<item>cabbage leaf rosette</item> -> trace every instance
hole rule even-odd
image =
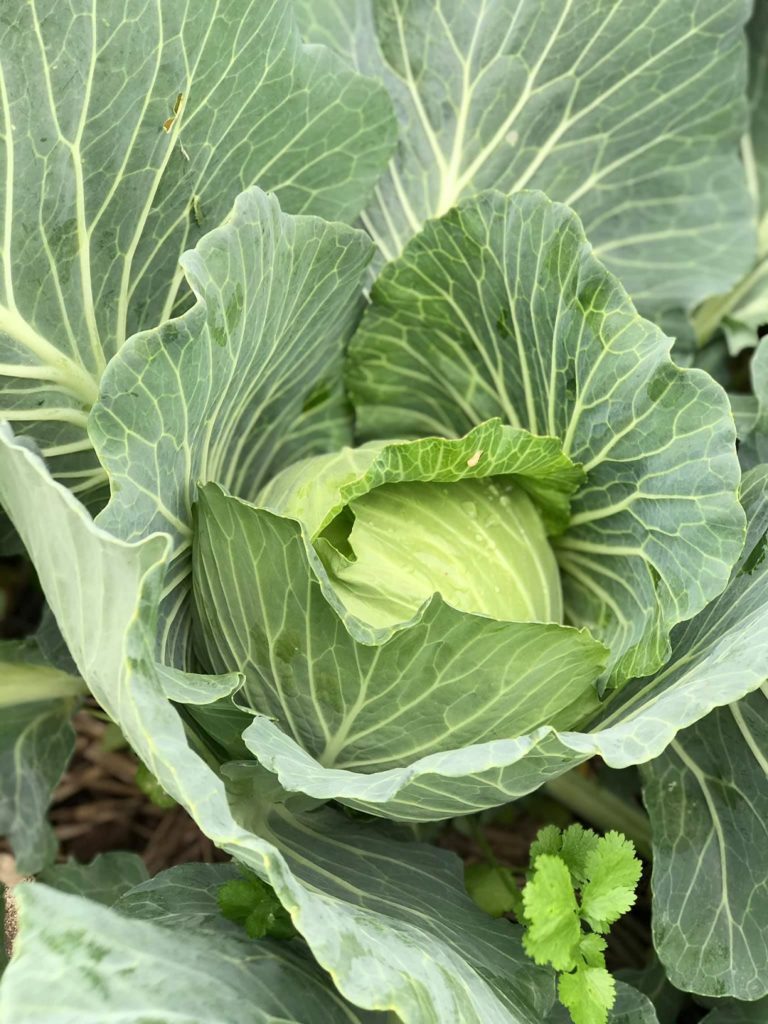
[[[288,462],[248,498],[231,494],[215,480],[199,488],[193,534],[194,651],[205,672],[241,672],[245,683],[238,701],[256,715],[243,740],[259,762],[277,773],[283,786],[396,818],[425,820],[502,802],[571,765],[592,722],[621,699],[628,682],[653,675],[670,657],[670,632],[722,591],[745,540],[733,424],[723,392],[704,372],[677,368],[669,358],[670,339],[638,315],[617,280],[594,258],[575,214],[538,193],[484,193],[427,225],[378,279],[348,352],[346,378],[363,444]]]

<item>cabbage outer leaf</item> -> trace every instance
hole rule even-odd
[[[576,209],[599,256],[622,279],[637,305],[655,319],[670,307],[687,311],[709,296],[724,292],[748,270],[754,256],[754,214],[737,148],[746,124],[744,26],[751,5],[743,0],[551,0],[376,0],[296,0],[304,37],[333,46],[362,71],[383,81],[396,108],[400,130],[399,144],[363,218],[386,261],[396,258],[429,218],[441,216],[463,199],[489,187],[508,193],[537,188]],[[668,321],[685,332],[685,318],[678,315]]]
[[[670,340],[637,313],[620,283],[597,261],[574,212],[532,191],[507,197],[491,191],[468,201],[426,227],[380,275],[372,291],[372,303],[350,345],[348,383],[364,438],[435,434],[450,438],[495,415],[515,427],[560,438],[565,455],[582,466],[588,479],[572,499],[569,526],[554,545],[562,573],[566,621],[586,627],[611,650],[613,682],[654,672],[669,655],[669,630],[681,620],[689,619],[722,590],[743,543],[743,516],[736,494],[740,476],[732,417],[724,392],[704,371],[681,370],[669,359]]]
[[[725,1000],[702,1019],[702,1024],[763,1024],[768,1012],[768,998],[754,1002],[748,1003],[740,1001]]]
[[[598,754],[610,767],[623,768],[659,757],[678,732],[704,718],[712,710],[732,703],[763,686],[768,658],[768,558],[761,558],[768,521],[763,494],[767,486],[764,468],[746,476],[742,498],[750,520],[750,539],[723,593],[690,622],[679,626],[673,635],[673,654],[668,664],[654,676],[638,680],[612,697],[600,713],[579,732],[540,727],[527,736],[478,744],[423,757],[402,768],[366,774],[321,766],[271,719],[257,716],[244,734],[245,741],[262,765],[276,773],[283,787],[321,799],[335,799],[371,813],[412,820],[433,820],[499,805],[534,790],[547,780]],[[755,898],[746,892],[751,872],[734,893],[734,910],[723,910],[722,928],[728,928],[728,913],[739,913],[738,906]],[[698,948],[670,934],[670,958],[697,953]],[[659,912],[675,916],[675,900]],[[685,867],[685,886],[698,883]],[[697,823],[703,833],[709,829],[702,816]],[[760,895],[759,871],[755,874],[756,893]],[[763,785],[758,777],[744,786]],[[713,816],[713,835],[719,835],[717,822]],[[752,968],[747,964],[742,969],[750,979]],[[756,819],[750,827],[761,828]],[[748,756],[734,751],[733,757]]]
[[[67,1024],[75,1019],[85,1024],[118,1024],[129,1019],[140,1021],[183,1019],[186,1024],[241,1024],[245,1006],[250,1024],[382,1024],[385,1016],[358,1011],[337,995],[327,977],[291,944],[251,941],[228,934],[211,935],[127,917],[96,902],[39,884],[23,884],[15,890],[18,912],[18,953],[5,973],[0,993],[0,1023],[5,1024]]]
[[[522,951],[519,931],[482,913],[465,894],[459,860],[433,847],[401,841],[370,825],[357,824],[332,811],[298,817],[277,806],[265,811],[257,796],[268,788],[262,776],[257,786],[225,787],[220,777],[188,747],[180,715],[164,695],[154,655],[158,613],[170,551],[169,538],[158,534],[130,544],[96,527],[72,494],[52,479],[41,461],[0,425],[0,497],[40,571],[42,585],[82,677],[166,791],[183,804],[216,845],[253,868],[273,886],[321,966],[330,971],[339,990],[358,1007],[393,1011],[404,1024],[440,1024],[449,1019],[473,1024],[538,1024],[555,999],[551,977],[533,966]]]
[[[361,78],[326,48],[301,45],[291,5],[278,0],[220,0],[215,5],[136,0],[127,8],[123,0],[26,0],[0,13],[0,221],[0,414],[36,440],[58,477],[77,493],[92,498],[105,478],[87,436],[87,414],[97,396],[105,365],[135,331],[153,327],[183,309],[186,293],[178,256],[226,216],[237,193],[254,182],[276,192],[288,209],[338,219],[354,218],[388,158],[395,138],[390,100],[380,84]]]
[[[111,907],[121,896],[148,880],[149,873],[140,855],[125,851],[110,851],[95,856],[89,863],[80,863],[72,859],[64,863],[55,864],[38,874],[36,880],[59,891],[82,897]]]
[[[643,767],[644,795],[652,825],[654,849],[653,893],[655,946],[673,985],[706,996],[728,996],[751,1001],[768,995],[768,938],[762,923],[768,919],[768,848],[764,840],[768,809],[768,687],[762,686],[740,701],[721,708],[679,734],[662,755]],[[768,526],[768,467],[762,465],[745,476],[743,498],[751,524],[738,579],[745,598],[751,589],[762,587]],[[689,635],[688,629],[680,638],[681,649],[694,649],[700,630]],[[766,675],[766,659],[759,646],[754,652],[756,672]],[[715,634],[720,619],[712,618],[710,627]],[[743,643],[751,644],[748,632]]]
[[[188,641],[187,597],[190,584],[191,511],[198,481],[214,480],[244,496],[253,496],[275,470],[316,452],[334,450],[350,439],[348,415],[340,384],[344,344],[360,314],[362,279],[373,249],[362,232],[315,218],[283,214],[276,198],[253,187],[239,196],[226,223],[205,236],[181,261],[198,302],[181,317],[132,338],[110,364],[103,381],[101,398],[92,413],[91,432],[97,452],[109,475],[113,496],[98,523],[122,538],[132,540],[162,529],[174,540],[174,570],[168,581],[159,646],[179,665]]]
[[[455,610],[435,595],[410,622],[374,632],[345,612],[319,560],[306,543],[300,525],[226,495],[214,484],[200,491],[193,571],[195,606],[200,628],[195,634],[205,664],[215,671],[242,670],[251,707],[276,718],[292,738],[328,768],[389,774],[439,751],[531,732],[546,723],[566,729],[587,718],[599,707],[596,684],[608,652],[585,631],[549,623],[500,621]],[[455,572],[468,571],[459,559]]]
[[[42,656],[34,640],[0,642],[0,835],[7,837],[13,849],[19,873],[36,873],[53,860],[58,843],[46,818],[51,797],[73,753],[75,737],[70,720],[77,706],[77,697],[87,691],[82,681],[50,666]]]
[[[719,294],[706,302],[696,312],[693,321],[700,344],[709,341],[719,326],[724,330],[730,353],[734,355],[756,344],[758,328],[768,322],[768,0],[755,0],[753,14],[747,28],[749,51],[749,77],[748,94],[750,118],[748,129],[741,139],[741,153],[751,197],[758,214],[756,260],[742,279],[725,295]]]

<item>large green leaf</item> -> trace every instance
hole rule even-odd
[[[654,953],[652,959],[640,968],[622,968],[616,974],[617,979],[625,982],[648,997],[655,1009],[658,1019],[658,1024],[677,1024],[681,1010],[688,1000],[685,994],[672,986],[667,977],[663,966]]]
[[[139,881],[113,901],[112,905],[122,914],[178,929],[224,931],[243,937],[242,929],[222,916],[217,897],[218,889],[227,882],[243,877],[236,865],[230,862],[213,864],[191,863],[176,866],[163,871],[151,878]]]
[[[703,1019],[702,1024],[763,1024],[768,1017],[768,998],[754,1002],[739,1002],[727,1000],[715,1008]]]
[[[286,944],[248,941],[225,933],[212,936],[129,918],[94,902],[38,884],[19,886],[15,892],[19,915],[18,950],[5,973],[0,991],[0,1021],[4,1024],[70,1024],[146,1024],[150,1021],[183,1020],[185,1024],[296,1024],[359,1024],[381,1018],[356,1010],[336,994],[329,980],[305,955]]]
[[[747,273],[729,293],[717,296],[703,304],[694,317],[694,323],[700,342],[707,342],[719,326],[724,330],[732,355],[756,344],[758,328],[768,322],[768,0],[755,0],[753,15],[748,27],[749,55],[749,85],[750,123],[742,141],[742,155],[750,193],[758,214],[757,237],[757,259]]]
[[[393,1011],[406,1024],[437,1024],[454,1019],[471,1024],[534,1024],[547,1014],[554,996],[550,975],[534,967],[523,954],[518,930],[484,915],[465,894],[459,860],[432,847],[402,842],[369,825],[352,823],[332,811],[296,818],[278,806],[268,813],[258,803],[268,792],[264,777],[257,780],[256,793],[246,779],[228,786],[188,747],[180,715],[165,697],[154,659],[155,630],[169,554],[168,539],[158,535],[131,544],[97,528],[70,492],[54,482],[39,459],[0,427],[0,496],[39,569],[42,585],[83,678],[163,787],[188,809],[205,833],[220,847],[250,866],[272,885],[321,966],[330,971],[343,994],[358,1006]]]
[[[100,401],[94,409],[91,430],[99,457],[109,473],[114,495],[98,522],[124,539],[139,538],[159,529],[173,536],[175,562],[166,597],[167,627],[184,638],[183,617],[178,614],[188,587],[192,505],[198,481],[214,480],[247,497],[276,469],[313,453],[338,448],[349,436],[348,417],[340,387],[344,343],[360,315],[360,284],[373,247],[362,232],[311,217],[283,215],[277,200],[254,188],[240,195],[226,224],[205,236],[181,261],[198,301],[184,316],[132,338],[110,365],[104,377]]]
[[[644,767],[645,798],[653,828],[654,858],[654,943],[672,983],[682,989],[713,996],[729,995],[751,1001],[768,994],[768,941],[763,924],[768,916],[768,845],[765,840],[768,817],[768,694],[764,686],[738,702],[716,711],[679,735],[662,756]],[[768,515],[768,467],[762,466],[746,474],[743,497],[749,520],[748,540],[733,585],[708,613],[681,631],[676,653],[681,660],[695,660],[703,648],[725,642],[740,617],[749,623],[749,607],[766,600]],[[743,628],[744,656],[751,657],[753,674],[764,679],[768,672],[760,631]]]
[[[74,748],[74,731],[70,722],[77,696],[85,691],[83,682],[47,665],[32,641],[0,643],[0,835],[8,837],[14,851],[18,870],[26,874],[36,873],[54,858],[58,844],[46,819],[50,798],[68,763]]]
[[[750,5],[744,0],[619,0],[480,0],[472,5],[455,0],[297,0],[306,37],[335,46],[361,70],[381,78],[393,98],[400,123],[400,144],[363,218],[386,260],[396,257],[429,217],[440,216],[466,196],[491,186],[506,192],[535,187],[576,208],[600,257],[619,275],[642,310],[655,312],[671,305],[688,308],[735,282],[754,258],[753,217],[736,147],[746,120],[742,29]]]
[[[301,45],[290,5],[276,0],[220,0],[213,6],[138,0],[128,10],[123,0],[24,0],[0,13],[0,274],[0,373],[6,378],[0,398],[0,412],[36,439],[60,479],[84,495],[104,480],[86,433],[87,416],[107,362],[135,330],[153,327],[176,311],[183,276],[178,256],[226,216],[237,193],[254,182],[277,192],[287,209],[343,219],[354,218],[389,156],[394,128],[388,96],[381,86],[354,73],[326,48]]]
[[[673,635],[673,654],[667,665],[654,676],[638,680],[611,698],[601,713],[577,732],[542,727],[526,735],[477,744],[420,758],[405,767],[369,773],[324,767],[275,722],[261,715],[255,718],[243,737],[262,765],[277,773],[282,786],[321,799],[337,799],[370,812],[397,818],[421,820],[438,819],[497,805],[525,794],[591,756],[600,755],[611,767],[622,768],[658,757],[679,731],[703,718],[714,708],[726,705],[759,688],[765,680],[765,666],[768,661],[768,560],[761,557],[764,536],[768,523],[764,493],[768,487],[768,468],[764,467],[746,476],[742,498],[750,519],[749,540],[724,592],[689,623],[680,625]]]
[[[751,359],[750,366],[750,374],[753,395],[748,396],[751,400],[750,417],[744,419],[740,436],[739,456],[744,468],[752,468],[768,462],[768,340],[763,340],[758,345]]]
[[[124,894],[148,880],[148,872],[139,854],[120,851],[112,851],[97,855],[90,863],[84,864],[71,860],[65,863],[52,865],[37,875],[37,880],[55,889],[106,905],[111,906]]]
[[[372,290],[372,302],[350,346],[349,387],[364,437],[436,434],[452,438],[493,415],[533,433],[560,437],[565,454],[586,470],[586,483],[572,499],[569,529],[555,543],[563,578],[566,617],[575,625],[586,626],[611,649],[614,677],[619,680],[656,671],[668,653],[668,632],[677,622],[690,618],[723,588],[743,542],[742,517],[736,498],[739,469],[734,447],[734,428],[725,394],[704,372],[678,369],[669,358],[670,339],[638,315],[619,282],[595,258],[576,216],[568,209],[533,191],[508,197],[494,191],[465,202],[441,219],[431,222],[381,274]]]
[[[763,689],[726,708],[719,709],[693,727],[681,732],[662,756],[645,767],[645,799],[654,830],[654,944],[674,986],[701,994],[751,1000],[768,995],[768,937],[763,923],[768,919],[768,843],[765,836],[768,819],[768,693]]]
[[[193,574],[196,612],[202,628],[205,657],[213,671],[242,670],[251,707],[274,718],[307,751],[335,775],[363,771],[387,776],[437,752],[534,731],[545,723],[566,728],[598,710],[596,681],[605,663],[606,650],[585,631],[541,622],[504,622],[455,610],[435,596],[412,621],[384,632],[376,644],[334,600],[323,566],[306,546],[299,524],[228,496],[213,484],[200,491]]]

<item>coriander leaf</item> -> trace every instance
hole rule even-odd
[[[604,952],[607,947],[607,942],[602,936],[595,933],[584,934],[581,940],[579,947],[579,951],[588,967],[605,967],[605,959]]]
[[[592,928],[600,932],[606,932],[612,924],[634,904],[636,898],[635,889],[642,871],[642,866],[635,854],[633,843],[617,832],[610,832],[599,839],[593,850],[587,855],[585,869],[589,882],[582,888],[581,905],[582,915]]]
[[[577,905],[568,868],[559,857],[548,854],[540,854],[536,859],[534,876],[526,885],[523,891],[523,902],[528,926],[524,939],[525,950],[537,964],[551,964],[556,970],[569,971],[577,964],[577,952],[581,934]]]
[[[587,860],[590,853],[596,849],[600,839],[594,831],[584,828],[577,822],[563,831],[560,855],[567,865],[575,882],[581,885],[588,880],[587,865]]]
[[[537,857],[543,854],[556,855],[560,853],[562,842],[562,834],[560,829],[554,825],[549,825],[540,829],[529,850],[530,865],[534,868]]]
[[[469,894],[478,906],[493,917],[500,917],[512,911],[520,919],[523,914],[522,894],[518,888],[513,871],[507,867],[485,863],[476,863],[468,866],[465,870],[465,885]]]
[[[581,967],[573,973],[561,975],[558,985],[558,995],[560,1000],[570,1013],[574,1024],[606,1024],[609,1011],[615,1000],[615,981],[609,972],[603,967]]]

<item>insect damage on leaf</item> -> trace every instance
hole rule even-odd
[[[170,133],[178,116],[181,111],[184,101],[184,94],[179,92],[173,105],[172,114],[163,123],[163,129],[166,133]]]

